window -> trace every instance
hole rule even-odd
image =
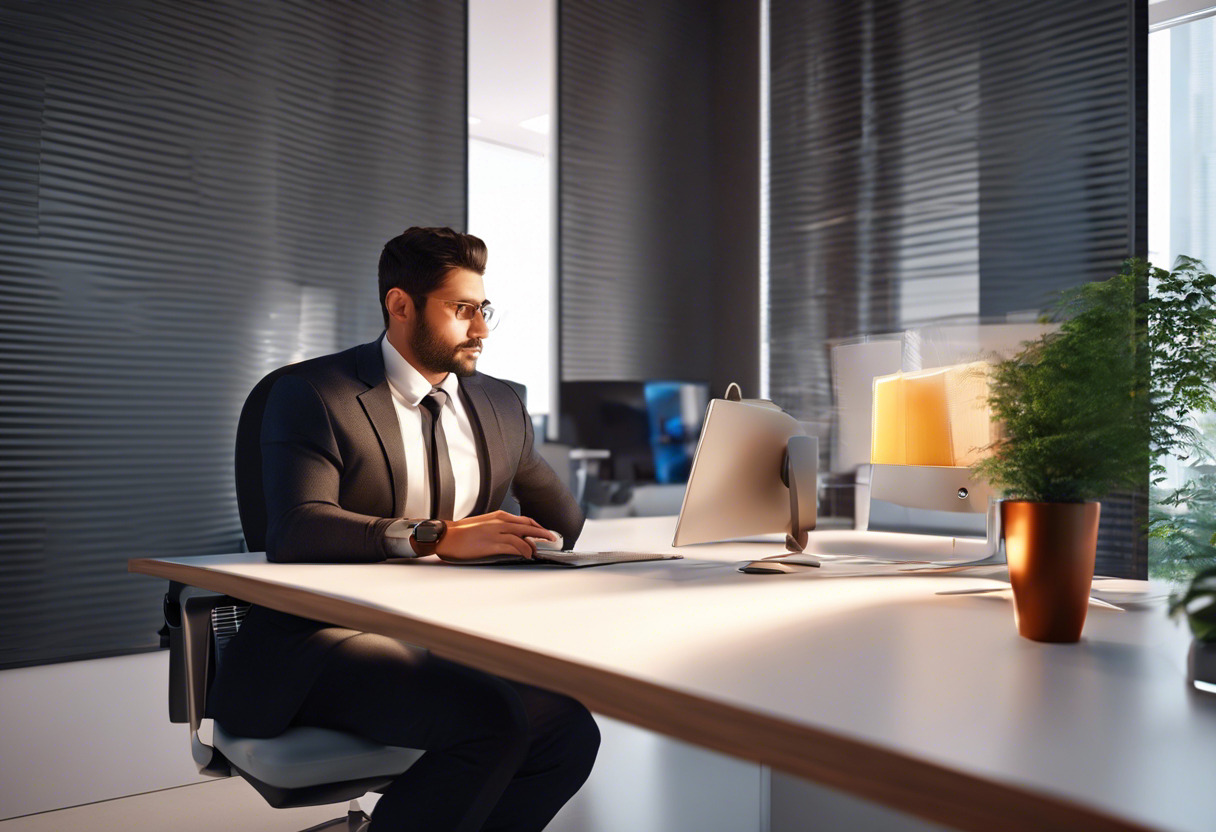
[[[468,65],[469,69],[469,198],[468,231],[486,241],[489,252],[486,280],[487,295],[504,317],[488,342],[479,366],[481,371],[526,385],[529,410],[534,416],[550,413],[554,381],[553,312],[550,121],[554,94],[554,0],[471,0],[468,7],[469,23]]]
[[[1211,267],[1216,265],[1216,5],[1209,16],[1157,29],[1149,37],[1149,196],[1149,257],[1155,263],[1165,266],[1182,253],[1201,260]]]
[[[1180,254],[1204,261],[1209,271],[1216,268],[1216,4],[1179,0],[1168,0],[1150,5],[1149,73],[1149,259],[1158,266],[1169,267]],[[1185,507],[1184,533],[1167,541],[1150,541],[1150,575],[1164,579],[1183,580],[1201,567],[1216,562],[1216,548],[1210,544],[1216,528],[1216,502],[1193,500]],[[1166,460],[1168,488],[1175,488],[1190,482],[1216,481],[1216,467],[1207,460]],[[1216,451],[1216,414],[1200,415],[1196,423],[1209,442],[1209,448]]]

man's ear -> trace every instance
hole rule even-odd
[[[386,308],[391,319],[403,323],[412,319],[416,314],[413,299],[402,289],[394,287],[387,292],[384,299]]]

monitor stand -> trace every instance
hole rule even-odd
[[[807,544],[809,533],[817,525],[818,438],[800,435],[788,439],[781,472],[782,483],[789,489],[790,509],[790,524],[786,536],[786,546],[792,552],[803,552]]]

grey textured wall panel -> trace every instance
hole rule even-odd
[[[1138,179],[1147,164],[1138,160],[1144,145],[1137,137],[1137,58],[1147,47],[1136,48],[1137,13],[1146,18],[1145,4],[1126,0],[1072,0],[1068,2],[983,5],[980,23],[983,57],[980,157],[982,161],[980,228],[981,314],[990,315],[1043,307],[1059,289],[1112,276],[1130,254],[1146,255],[1147,230],[1142,213],[1148,200]]]
[[[561,378],[566,381],[652,378],[709,379],[712,350],[708,347],[713,257],[711,71],[713,4],[681,0],[563,0],[559,5],[559,142],[558,179]]]
[[[374,276],[380,246],[407,225],[465,223],[465,15],[463,3],[191,2],[0,2],[0,105],[4,114],[0,190],[0,666],[125,652],[155,645],[162,585],[124,573],[130,556],[201,554],[235,550],[241,539],[234,498],[232,461],[236,416],[255,380],[278,365],[374,337],[381,328]]]

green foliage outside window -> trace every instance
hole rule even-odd
[[[1181,256],[1170,274],[1154,269],[1156,281],[1150,302],[1150,333],[1153,348],[1152,369],[1155,419],[1150,512],[1150,576],[1180,583],[1216,565],[1216,468],[1212,467],[1216,445],[1216,402],[1213,398],[1213,386],[1216,382],[1216,303],[1212,300],[1216,279],[1196,260]],[[1163,461],[1167,456],[1177,459],[1186,480],[1176,488],[1168,487]]]
[[[1185,582],[1198,572],[1216,567],[1216,465],[1212,465],[1213,451],[1216,446],[1216,414],[1206,414],[1197,423],[1202,449],[1179,467],[1184,483],[1177,489],[1161,488],[1159,484],[1152,489],[1149,550],[1150,577],[1177,583]]]

